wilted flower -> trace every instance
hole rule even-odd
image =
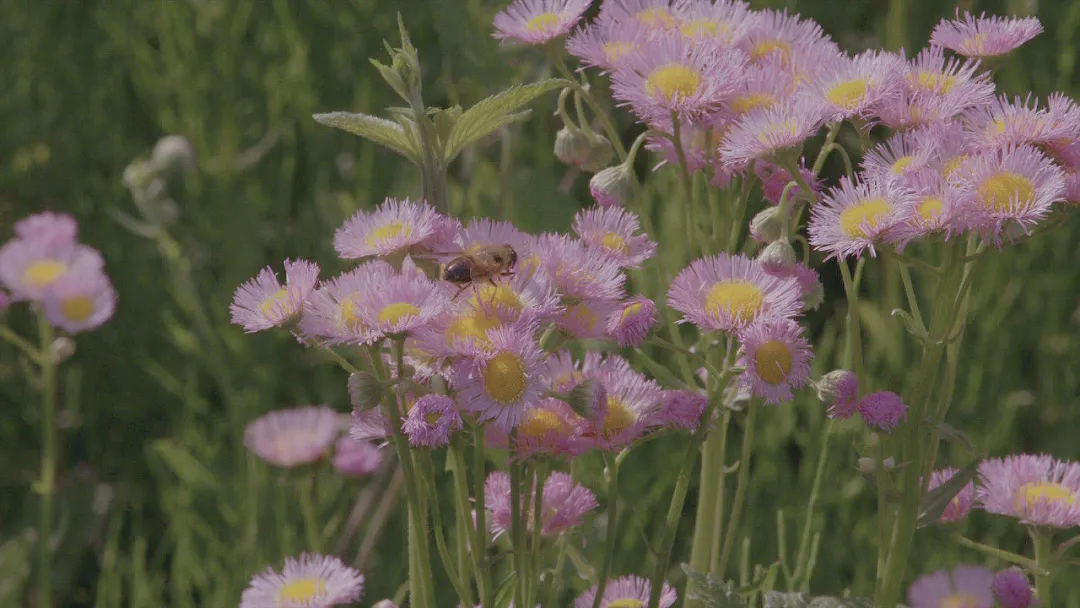
[[[304,553],[297,558],[285,558],[283,571],[279,573],[269,567],[265,572],[254,577],[240,598],[240,608],[326,608],[330,606],[352,603],[359,600],[363,589],[364,577],[359,571],[347,566],[338,557]]]
[[[1043,525],[1064,528],[1080,526],[1080,463],[1055,459],[1049,455],[1022,454],[985,460],[979,464],[979,476],[980,484],[976,492],[977,499],[983,509],[989,512],[1014,517],[1029,525]]]
[[[402,430],[408,438],[410,444],[414,446],[431,447],[440,447],[448,444],[452,433],[462,428],[462,420],[452,399],[444,395],[430,394],[422,397],[413,404],[403,422]]]
[[[574,483],[567,473],[555,472],[548,477],[544,484],[544,494],[542,498],[541,531],[542,536],[554,536],[567,529],[581,525],[584,516],[598,506],[594,494],[583,486]],[[489,474],[485,483],[485,506],[492,513],[491,528],[496,537],[511,529],[512,499],[510,476],[505,472],[498,471]],[[531,529],[533,520],[532,504],[522,504],[521,511],[526,525]]]
[[[998,572],[995,576],[992,583],[992,590],[995,597],[1003,608],[1029,608],[1037,604],[1027,576],[1020,568],[1013,567]]]
[[[325,455],[341,431],[339,414],[327,406],[308,406],[271,412],[251,422],[245,430],[244,445],[263,460],[275,465],[288,468],[318,461]]]
[[[369,441],[361,441],[348,436],[338,438],[331,463],[335,470],[344,475],[355,477],[368,476],[378,472],[383,462],[383,455],[379,447]]]
[[[302,311],[306,300],[318,281],[319,266],[306,260],[284,260],[286,279],[285,286],[279,282],[276,274],[267,266],[257,276],[238,287],[230,307],[232,323],[240,325],[248,332],[255,332],[283,325],[295,319]]]
[[[657,322],[657,313],[655,304],[647,298],[640,296],[635,296],[620,304],[608,318],[607,325],[607,334],[616,340],[620,347],[626,348],[640,346],[645,340],[649,332]]]
[[[610,581],[605,590],[599,608],[629,608],[648,605],[650,598],[650,581],[644,578],[632,575],[618,578]],[[665,582],[662,588],[658,604],[660,608],[670,608],[677,600],[677,592]],[[595,585],[575,600],[574,608],[591,608],[594,604],[598,587]]]
[[[853,372],[839,368],[826,374],[815,384],[818,398],[829,406],[828,411],[829,418],[840,419],[850,418],[859,408],[859,385],[857,376]]]
[[[930,38],[930,44],[950,49],[966,57],[992,57],[1006,54],[1017,48],[1043,31],[1041,23],[1036,17],[1020,18],[986,17],[984,12],[977,18],[965,12],[961,21],[958,14],[956,20],[942,20],[934,29]]]
[[[947,606],[954,606],[968,608],[992,608],[994,602],[991,589],[994,574],[983,567],[959,566],[951,571],[941,570],[921,577],[912,584],[908,591],[908,602],[912,608],[941,608]]]
[[[504,40],[511,39],[528,44],[537,45],[564,35],[570,31],[591,3],[591,0],[516,0],[494,17],[495,38]]]
[[[903,402],[901,397],[895,393],[887,391],[882,391],[869,394],[862,398],[858,405],[858,410],[862,415],[866,424],[887,432],[896,428],[902,420],[906,418],[908,407]]]

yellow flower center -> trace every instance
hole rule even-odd
[[[559,24],[559,18],[557,14],[553,12],[548,12],[535,16],[526,23],[526,29],[531,32],[544,33],[556,29]]]
[[[555,413],[546,409],[538,408],[530,411],[527,418],[518,428],[520,433],[536,439],[543,437],[547,433],[552,432],[563,434],[566,430],[566,426],[562,419]]]
[[[94,302],[90,297],[84,296],[77,296],[70,298],[64,299],[61,304],[61,311],[64,317],[72,321],[79,322],[84,322],[88,320],[94,311]]]
[[[638,21],[647,26],[656,26],[669,27],[674,25],[675,21],[670,12],[662,8],[650,8],[639,12],[634,16]]]
[[[524,364],[519,355],[511,351],[502,351],[489,361],[483,373],[483,381],[486,391],[491,398],[503,404],[510,404],[519,400],[524,393],[527,381]]]
[[[273,314],[275,311],[286,308],[288,304],[288,294],[286,288],[281,288],[263,300],[259,307],[261,313],[265,315]]]
[[[24,271],[23,280],[32,286],[40,288],[50,284],[62,275],[67,271],[67,266],[63,263],[55,260],[47,259],[32,262]]]
[[[610,232],[604,235],[601,240],[601,245],[605,248],[614,252],[619,253],[624,255],[629,253],[629,249],[624,238],[616,233]]]
[[[534,254],[525,258],[519,262],[517,272],[523,275],[527,279],[531,278],[536,271],[540,268],[541,264],[539,256]]]
[[[379,312],[377,318],[380,323],[390,325],[397,325],[404,317],[417,316],[421,313],[419,308],[407,302],[401,302],[399,303],[393,303],[386,306]]]
[[[917,206],[916,210],[923,220],[927,222],[933,221],[942,211],[943,203],[939,197],[931,196],[927,196],[922,199]]]
[[[909,156],[903,156],[897,159],[891,166],[891,171],[895,174],[899,175],[909,167],[914,160],[913,156],[907,155]]]
[[[282,587],[277,593],[279,601],[294,603],[309,602],[318,598],[326,593],[327,586],[325,579],[307,578],[302,578],[290,582]]]
[[[950,178],[956,173],[968,158],[968,155],[959,155],[944,163],[942,174],[945,178]]]
[[[725,41],[730,40],[731,27],[727,22],[705,19],[696,19],[686,23],[680,28],[683,35],[694,40],[706,37],[710,37],[719,38]]]
[[[489,283],[476,287],[474,295],[470,298],[470,303],[476,310],[487,310],[493,308],[508,309],[516,313],[521,311],[524,307],[518,293],[512,288],[506,284],[494,285]]]
[[[867,238],[863,225],[873,229],[882,217],[890,212],[891,206],[882,198],[864,200],[842,212],[839,219],[840,227],[845,234],[853,238]]]
[[[928,91],[936,91],[944,94],[949,92],[956,82],[956,77],[939,72],[928,70],[924,70],[916,73],[907,79],[916,87]]]
[[[705,306],[709,313],[715,316],[727,313],[738,323],[743,323],[751,321],[758,315],[764,304],[765,294],[758,286],[749,281],[741,279],[733,279],[718,282],[711,287],[706,296]]]
[[[1016,508],[1022,512],[1029,512],[1035,505],[1040,503],[1048,505],[1061,503],[1071,506],[1077,502],[1077,496],[1067,487],[1059,483],[1042,481],[1025,484],[1021,487],[1016,500]]]
[[[988,38],[986,33],[978,33],[967,39],[962,43],[961,48],[965,50],[965,54],[981,56],[985,51],[985,45]]]
[[[568,307],[563,317],[574,325],[582,327],[589,332],[594,329],[598,320],[597,316],[583,303],[579,303],[572,306]]]
[[[1035,193],[1035,187],[1032,181],[1019,173],[1004,171],[986,178],[979,187],[979,193],[985,207],[992,211],[1002,212],[1019,207],[1025,207],[1033,201]]]
[[[458,317],[451,322],[446,331],[447,344],[452,346],[455,341],[468,338],[474,340],[481,346],[489,346],[490,342],[487,336],[487,331],[500,326],[500,321],[496,318],[485,316],[477,316],[470,315]]]
[[[944,598],[940,604],[941,608],[978,608],[982,605],[978,598],[970,594],[961,592]]]
[[[557,377],[553,384],[556,390],[560,390],[563,388],[570,388],[584,381],[584,374],[576,370],[561,375]]]
[[[634,303],[628,306],[622,311],[621,318],[622,321],[625,321],[629,318],[640,313],[642,309],[642,305],[639,301],[638,303]]]
[[[647,79],[646,86],[649,94],[654,96],[658,95],[668,100],[689,97],[697,91],[701,83],[701,77],[698,72],[682,64],[673,63],[657,68],[650,73]]]
[[[392,222],[372,230],[367,236],[365,241],[368,246],[377,246],[400,236],[409,237],[412,231],[411,227],[402,222]]]
[[[614,41],[603,44],[603,50],[607,61],[613,63],[627,56],[638,46],[633,43],[620,41]]]
[[[438,412],[432,412],[425,415],[425,422],[429,425],[436,425],[442,417],[442,413]]]
[[[758,376],[767,383],[775,385],[783,382],[791,371],[792,361],[792,353],[786,344],[780,341],[773,340],[762,344],[755,353],[755,365]]]
[[[1000,135],[1004,134],[1006,130],[1013,122],[1008,120],[1003,115],[995,118],[993,122],[987,127],[987,133],[991,135]]]
[[[351,300],[347,299],[339,302],[339,312],[341,325],[348,330],[353,331],[363,331],[365,327],[358,314],[356,303]]]
[[[601,431],[604,437],[610,438],[626,429],[634,422],[635,418],[634,414],[630,411],[622,401],[616,397],[610,396],[606,400],[607,407],[607,411],[604,418]]]
[[[796,130],[797,126],[794,120],[788,120],[786,121],[767,124],[758,135],[758,140],[762,143],[768,145],[773,145],[776,140],[784,138],[792,138],[796,136]]]
[[[646,608],[646,603],[640,600],[632,598],[625,598],[616,600],[607,604],[608,608]]]
[[[768,93],[760,92],[737,97],[730,102],[730,106],[732,110],[738,113],[743,114],[755,109],[772,107],[776,103],[777,99],[774,95]]]
[[[787,43],[778,39],[762,40],[756,44],[751,48],[750,53],[753,60],[760,60],[774,53],[779,55],[782,62],[786,62],[790,54],[791,46]]]
[[[869,85],[869,82],[865,79],[852,79],[854,80],[845,81],[833,86],[826,94],[826,98],[833,104],[847,110],[853,110],[861,104],[866,96]]]

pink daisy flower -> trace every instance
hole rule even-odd
[[[1065,528],[1080,526],[1080,463],[1058,460],[1049,455],[1022,454],[981,461],[978,472],[980,484],[976,491],[976,497],[982,508],[988,512],[1014,517],[1029,525],[1041,525]]]
[[[792,390],[806,386],[810,377],[809,363],[813,356],[809,343],[803,336],[801,325],[788,319],[764,319],[759,322],[750,325],[739,332],[740,346],[738,364],[747,369],[740,377],[740,382],[750,393],[762,399],[769,404],[777,404],[789,401],[793,398]]]
[[[955,522],[964,519],[970,511],[973,503],[975,490],[973,483],[968,483],[961,490],[950,502],[943,512],[940,518],[940,522]],[[932,473],[927,491],[933,490],[948,481],[958,472],[956,468],[948,467]]]
[[[808,231],[810,242],[814,248],[827,253],[826,259],[835,258],[859,257],[868,250],[871,256],[876,256],[875,245],[879,239],[903,219],[907,208],[915,204],[913,195],[910,190],[883,181],[853,181],[844,176],[837,187],[832,189],[821,202],[812,208]]]
[[[444,263],[464,252],[473,253],[482,248],[492,246],[510,245],[521,259],[529,253],[529,238],[509,222],[493,220],[486,218],[479,218],[471,221],[457,232],[452,240],[441,244],[442,248],[437,251],[439,261]]]
[[[663,391],[659,408],[656,414],[657,423],[668,428],[694,431],[698,426],[703,412],[707,404],[707,399],[702,395],[686,390],[669,390]]]
[[[553,398],[545,398],[527,412],[525,419],[516,427],[518,432],[516,442],[511,446],[508,434],[495,427],[488,430],[487,438],[490,446],[502,449],[512,448],[512,455],[517,458],[528,459],[534,456],[558,456],[563,455],[574,456],[582,453],[587,446],[580,436],[585,420],[573,411],[566,402]]]
[[[1030,96],[1023,100],[1016,96],[1011,103],[1006,96],[1000,96],[987,105],[974,108],[965,113],[963,117],[970,141],[977,147],[997,147],[1014,144],[1046,144],[1080,136],[1080,123],[1068,119],[1069,111],[1059,100],[1055,102],[1055,113],[1040,107],[1036,99]]]
[[[585,380],[596,378],[602,363],[601,354],[595,351],[587,351],[581,361],[575,360],[571,352],[567,350],[563,350],[548,357],[544,362],[542,376],[542,382],[550,391],[566,393]]]
[[[755,16],[747,3],[740,0],[718,0],[714,2],[689,2],[683,4],[677,14],[678,27],[683,36],[698,43],[710,43],[725,47],[733,47],[742,41],[754,23]]]
[[[677,9],[671,5],[671,0],[604,0],[601,4],[597,22],[604,22],[610,21],[623,24],[636,24],[644,27],[654,33],[659,33],[672,30],[678,26]]]
[[[14,300],[41,301],[48,287],[66,274],[83,275],[103,272],[104,260],[97,250],[78,243],[70,238],[66,220],[48,220],[35,218],[34,223],[21,225],[20,230],[32,238],[17,236],[0,247],[0,284],[6,286]]]
[[[1080,203],[1080,166],[1073,168],[1066,168],[1064,174],[1064,179],[1065,193],[1063,197],[1065,202],[1073,204]]]
[[[720,110],[735,91],[746,65],[746,55],[740,51],[721,49],[715,46],[695,44],[686,38],[666,36],[646,40],[639,53],[628,55],[621,59],[612,75],[612,94],[618,100],[629,106],[638,117],[647,122],[669,118],[674,113],[681,122],[690,122]]]
[[[957,13],[956,20],[943,20],[936,25],[930,37],[931,45],[947,48],[965,57],[993,57],[1007,54],[1033,38],[1044,30],[1041,24],[1036,17],[1020,18],[986,17],[984,12],[977,18],[965,12],[962,21]]]
[[[960,187],[958,191],[956,228],[976,232],[983,238],[1001,246],[1007,228],[1027,232],[1048,214],[1053,203],[1062,199],[1065,192],[1064,176],[1060,169],[1035,148],[1026,145],[1017,147],[1005,147],[977,155],[965,161],[957,176]]]
[[[994,574],[989,570],[981,567],[967,566],[959,566],[951,571],[941,570],[921,577],[912,584],[908,591],[908,602],[912,608],[942,608],[946,606],[954,606],[968,608],[992,608],[994,600],[991,591],[991,586]]]
[[[340,418],[337,412],[327,406],[308,406],[270,412],[250,423],[245,430],[244,445],[263,460],[277,466],[288,468],[315,462],[323,457],[341,432]]]
[[[16,222],[13,227],[17,238],[29,241],[44,241],[56,244],[67,243],[72,245],[76,244],[77,224],[70,215],[46,211],[31,215]]]
[[[285,558],[283,571],[279,573],[268,567],[264,573],[255,576],[240,598],[240,608],[326,608],[330,606],[353,603],[359,601],[363,589],[364,577],[359,571],[347,566],[338,557],[304,553],[297,558]]]
[[[543,354],[531,336],[511,328],[499,328],[488,333],[491,345],[485,348],[476,347],[466,356],[459,357],[454,364],[454,378],[459,402],[464,410],[478,413],[482,420],[493,420],[500,429],[507,432],[524,420],[528,410],[533,407],[542,399],[543,391],[539,376]]]
[[[749,29],[740,46],[747,51],[754,62],[777,61],[784,65],[790,65],[794,59],[803,56],[814,58],[814,62],[839,55],[839,48],[823,31],[820,25],[811,19],[800,19],[799,15],[788,15],[787,11],[764,10],[755,14],[753,26]]]
[[[858,410],[862,415],[866,424],[887,432],[894,430],[907,416],[908,407],[903,402],[901,397],[895,393],[887,391],[882,391],[869,394],[862,398],[858,405]]]
[[[380,470],[383,460],[382,451],[374,444],[369,441],[363,441],[347,436],[337,439],[331,463],[335,470],[344,475],[352,477],[363,477],[373,475]]]
[[[882,181],[907,183],[906,177],[927,168],[935,156],[936,149],[932,146],[920,145],[926,140],[919,130],[898,132],[886,141],[875,146],[866,153],[861,164],[865,179],[869,181]]]
[[[587,246],[600,253],[609,256],[622,268],[639,268],[642,262],[653,257],[656,252],[656,243],[650,240],[647,235],[638,233],[641,229],[637,216],[631,211],[618,207],[599,207],[578,212],[574,217],[573,230]]]
[[[302,336],[310,340],[324,340],[329,345],[346,344],[368,344],[382,336],[361,317],[361,294],[370,294],[376,285],[383,286],[397,275],[390,263],[380,260],[370,260],[350,271],[323,283],[321,288],[309,294],[304,301],[299,329]]]
[[[837,62],[829,73],[813,83],[812,94],[822,105],[827,121],[839,121],[854,117],[869,119],[873,117],[877,110],[889,101],[902,95],[902,76],[906,67],[903,59],[892,53],[880,51],[867,51],[852,58],[844,58]]]
[[[852,371],[840,369],[828,373],[819,380],[816,384],[819,399],[828,405],[827,415],[834,419],[848,419],[857,411],[860,403],[858,378]]]
[[[360,318],[362,323],[373,330],[386,335],[402,334],[416,331],[421,329],[446,310],[449,304],[449,297],[445,291],[436,288],[435,284],[425,278],[418,278],[414,276],[398,275],[389,278],[375,289],[360,293],[358,301]]]
[[[599,449],[616,451],[629,445],[657,423],[656,415],[663,393],[659,385],[636,371],[623,359],[615,355],[610,355],[605,358],[596,375],[606,395],[589,418],[584,434]]]
[[[568,305],[555,320],[558,327],[568,334],[581,339],[602,339],[606,337],[606,322],[618,307],[618,302],[607,300],[585,300]]]
[[[445,395],[429,394],[418,399],[409,410],[407,415],[403,420],[402,430],[408,438],[410,444],[415,447],[440,447],[448,444],[452,433],[462,429],[462,421],[453,400]]]
[[[583,65],[596,67],[606,72],[613,69],[628,56],[638,53],[646,39],[655,35],[655,31],[640,22],[634,21],[624,22],[609,19],[596,21],[576,30],[567,40],[567,52],[580,59]]]
[[[799,285],[794,279],[773,277],[764,272],[759,263],[742,255],[721,254],[697,260],[678,274],[673,281],[667,297],[668,305],[684,314],[685,320],[693,323],[703,331],[736,331],[761,318],[788,318],[798,316],[801,306]]]
[[[635,296],[620,304],[608,318],[606,331],[608,335],[616,340],[620,347],[625,348],[640,346],[645,340],[649,332],[656,324],[658,320],[655,303],[650,299],[640,296]]]
[[[801,97],[782,101],[772,106],[751,111],[745,115],[728,130],[719,146],[720,157],[725,163],[737,165],[746,164],[761,158],[771,160],[779,154],[797,150],[806,139],[815,135],[823,122],[824,110],[820,104]]]
[[[1012,567],[998,572],[994,577],[991,587],[994,596],[1003,608],[1029,608],[1038,604],[1027,576],[1020,568]]]
[[[554,472],[545,480],[542,501],[541,532],[542,536],[554,536],[568,529],[579,526],[583,523],[584,516],[596,508],[598,504],[593,493],[583,486],[573,483],[568,473]],[[497,471],[489,474],[485,483],[485,506],[492,514],[491,529],[496,538],[511,529],[512,503],[511,483],[509,473]],[[526,524],[531,531],[533,521],[532,510],[534,504],[522,504],[521,509]]]
[[[945,230],[956,218],[956,199],[961,193],[956,185],[950,183],[936,171],[928,168],[905,176],[906,185],[914,196],[914,204],[904,207],[902,211],[902,220],[894,225],[885,236],[886,240],[894,244],[901,250],[912,241]]]
[[[745,78],[740,81],[739,86],[728,103],[728,109],[735,119],[754,110],[769,108],[792,96],[796,87],[794,76],[787,70],[780,66],[775,62],[769,62],[761,65],[752,65],[747,68]]]
[[[495,38],[503,40],[513,40],[532,45],[538,45],[567,34],[580,19],[593,0],[516,0],[494,17]]]
[[[913,98],[912,105],[926,108],[935,107],[937,111],[925,119],[947,120],[968,108],[988,104],[993,100],[995,88],[988,71],[978,72],[980,65],[978,61],[962,61],[954,57],[946,59],[941,47],[931,47],[922,51],[908,63],[904,80],[908,92]],[[937,101],[937,104],[919,102],[923,97]]]
[[[47,286],[44,294],[43,305],[44,313],[50,324],[72,334],[97,328],[110,319],[115,311],[117,295],[106,275],[98,271],[82,274],[66,273]]]
[[[648,605],[650,598],[650,581],[644,578],[632,575],[618,578],[610,581],[606,588],[600,603],[600,608],[627,608]],[[662,587],[660,599],[658,604],[660,608],[670,608],[677,600],[677,592],[665,582]],[[574,600],[574,608],[590,608],[594,605],[598,586],[594,586]]]
[[[779,205],[784,190],[794,179],[787,170],[772,163],[766,162],[756,162],[753,170],[762,182],[762,191],[764,199],[774,205]],[[814,198],[821,193],[823,182],[811,173],[800,158],[799,170],[803,179],[812,188]],[[789,198],[807,197],[801,190],[801,186],[795,185],[789,191]]]
[[[456,221],[439,214],[428,203],[388,198],[372,212],[359,211],[334,233],[334,247],[342,259],[357,259],[370,256],[385,256],[402,251],[413,254],[446,249],[448,243],[452,241],[459,227]]]
[[[558,292],[564,299],[571,298],[579,301],[600,300],[615,301],[623,297],[625,278],[615,260],[609,256],[599,256],[582,241],[563,235],[542,235],[535,249],[538,259],[539,265]],[[530,278],[530,267],[518,271]]]
[[[376,407],[369,409],[364,409],[354,406],[349,433],[350,438],[359,442],[365,442],[385,439],[391,435],[393,430],[389,421],[380,408]]]
[[[299,316],[303,310],[305,302],[314,289],[318,280],[319,268],[317,264],[304,260],[284,260],[286,281],[284,285],[279,282],[276,273],[266,266],[256,277],[237,287],[230,309],[232,323],[240,325],[248,332],[255,332],[287,324]]]
[[[936,123],[913,131],[916,142],[916,148],[921,149],[927,148],[933,151],[929,167],[936,171],[950,183],[954,181],[959,170],[967,159],[975,152],[975,145],[970,140],[962,125],[957,121],[945,123]]]

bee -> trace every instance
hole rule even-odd
[[[471,285],[485,281],[494,284],[494,276],[512,276],[517,262],[517,253],[509,244],[486,246],[463,252],[445,264],[442,274],[442,279],[460,287],[454,298]]]

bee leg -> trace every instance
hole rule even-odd
[[[490,301],[488,304],[492,311],[496,310],[495,309],[494,302],[497,294],[498,286],[490,276],[487,281],[493,286]]]
[[[462,285],[451,299],[451,301],[455,301],[460,294],[471,285],[470,284]]]

